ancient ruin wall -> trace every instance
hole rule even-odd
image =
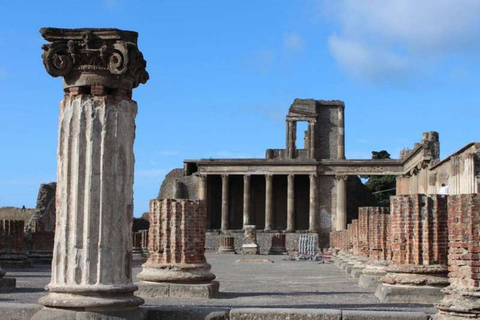
[[[0,258],[3,253],[18,252],[23,252],[24,248],[24,221],[16,220],[0,220]]]

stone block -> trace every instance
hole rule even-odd
[[[342,310],[342,320],[428,320],[429,318],[427,314],[419,312],[403,312],[381,311],[374,311],[352,310]]]
[[[215,280],[210,283],[202,284],[189,284],[167,283],[141,282],[137,284],[139,288],[136,294],[142,297],[161,297],[184,298],[199,298],[208,299],[218,297],[219,293],[219,283]]]
[[[305,319],[318,320],[342,320],[342,314],[340,310],[324,309],[294,309],[260,308],[239,308],[230,310],[230,320],[268,320],[272,319],[279,320],[301,320]]]
[[[42,307],[37,304],[15,303],[10,303],[2,302],[0,305],[0,320],[28,320],[32,318]]]
[[[188,309],[181,307],[160,307],[156,308],[150,308],[148,314],[148,320],[176,320],[180,319],[197,320],[225,320],[229,319],[229,310],[220,308],[188,308]]]
[[[148,320],[148,310],[141,308],[134,310],[127,310],[111,311],[105,312],[100,310],[96,311],[85,311],[75,310],[59,309],[47,308],[45,307],[36,313],[30,320]]]
[[[378,286],[376,290],[375,295],[379,300],[383,302],[396,303],[419,303],[432,304],[438,302],[443,297],[441,291],[442,287],[427,286],[397,285],[391,285],[383,283]]]

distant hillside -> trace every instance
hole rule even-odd
[[[11,220],[22,220],[28,222],[30,219],[34,214],[36,210],[37,209],[31,209],[29,208],[25,209],[14,207],[0,207],[0,220],[6,219]]]

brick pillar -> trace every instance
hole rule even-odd
[[[141,242],[142,252],[144,257],[149,257],[150,253],[149,252],[148,245],[149,231],[147,228],[146,230],[142,230],[138,231],[141,233]]]
[[[444,297],[436,306],[438,312],[434,317],[435,320],[447,320],[476,319],[480,318],[480,207],[480,195],[476,194],[466,194],[448,196],[448,224],[449,238],[448,244],[449,286],[443,290]]]
[[[25,244],[24,221],[18,220],[0,220],[0,266],[6,267],[19,268],[31,267],[32,265],[31,261],[26,259]]]
[[[140,231],[138,232],[132,232],[132,256],[133,260],[142,260],[144,259],[142,243],[142,232]]]
[[[28,257],[33,263],[38,264],[42,264],[44,263],[51,264],[53,256],[54,240],[54,232],[50,231],[37,231],[31,233],[31,240],[30,249],[28,253]]]
[[[174,296],[181,293],[187,295],[196,293],[204,297],[210,297],[218,291],[218,282],[212,282],[216,276],[210,272],[210,266],[206,261],[204,253],[206,222],[206,210],[205,201],[199,200],[169,199],[159,200],[153,199],[150,203],[149,218],[150,222],[149,243],[150,256],[137,278],[141,280],[139,294],[153,296]]]
[[[441,298],[440,290],[448,285],[447,272],[447,252],[445,244],[447,240],[447,199],[437,195],[431,196],[416,194],[415,195],[395,196],[391,197],[391,233],[389,245],[392,249],[392,263],[386,268],[387,274],[380,280],[384,283],[377,288],[376,295],[381,301],[396,302],[413,302],[434,303]]]
[[[368,213],[368,226],[366,234],[362,239],[368,239],[368,242],[362,251],[367,250],[368,260],[366,263],[361,275],[359,277],[358,285],[362,288],[376,288],[380,282],[380,278],[386,275],[387,259],[388,243],[388,230],[390,230],[390,209],[386,207],[366,207],[362,208],[359,208],[359,219],[365,219]]]

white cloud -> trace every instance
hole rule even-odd
[[[351,76],[363,78],[370,81],[383,80],[389,77],[405,78],[424,67],[425,61],[437,63],[449,55],[462,55],[472,53],[479,47],[480,35],[480,0],[460,0],[456,1],[448,0],[339,0],[332,6],[332,2],[325,2],[324,10],[333,13],[339,27],[338,33],[330,36],[329,41],[330,51],[337,61]]]
[[[299,53],[303,52],[305,48],[305,42],[302,36],[299,34],[295,32],[290,32],[285,35],[283,41],[283,47],[287,50]]]

